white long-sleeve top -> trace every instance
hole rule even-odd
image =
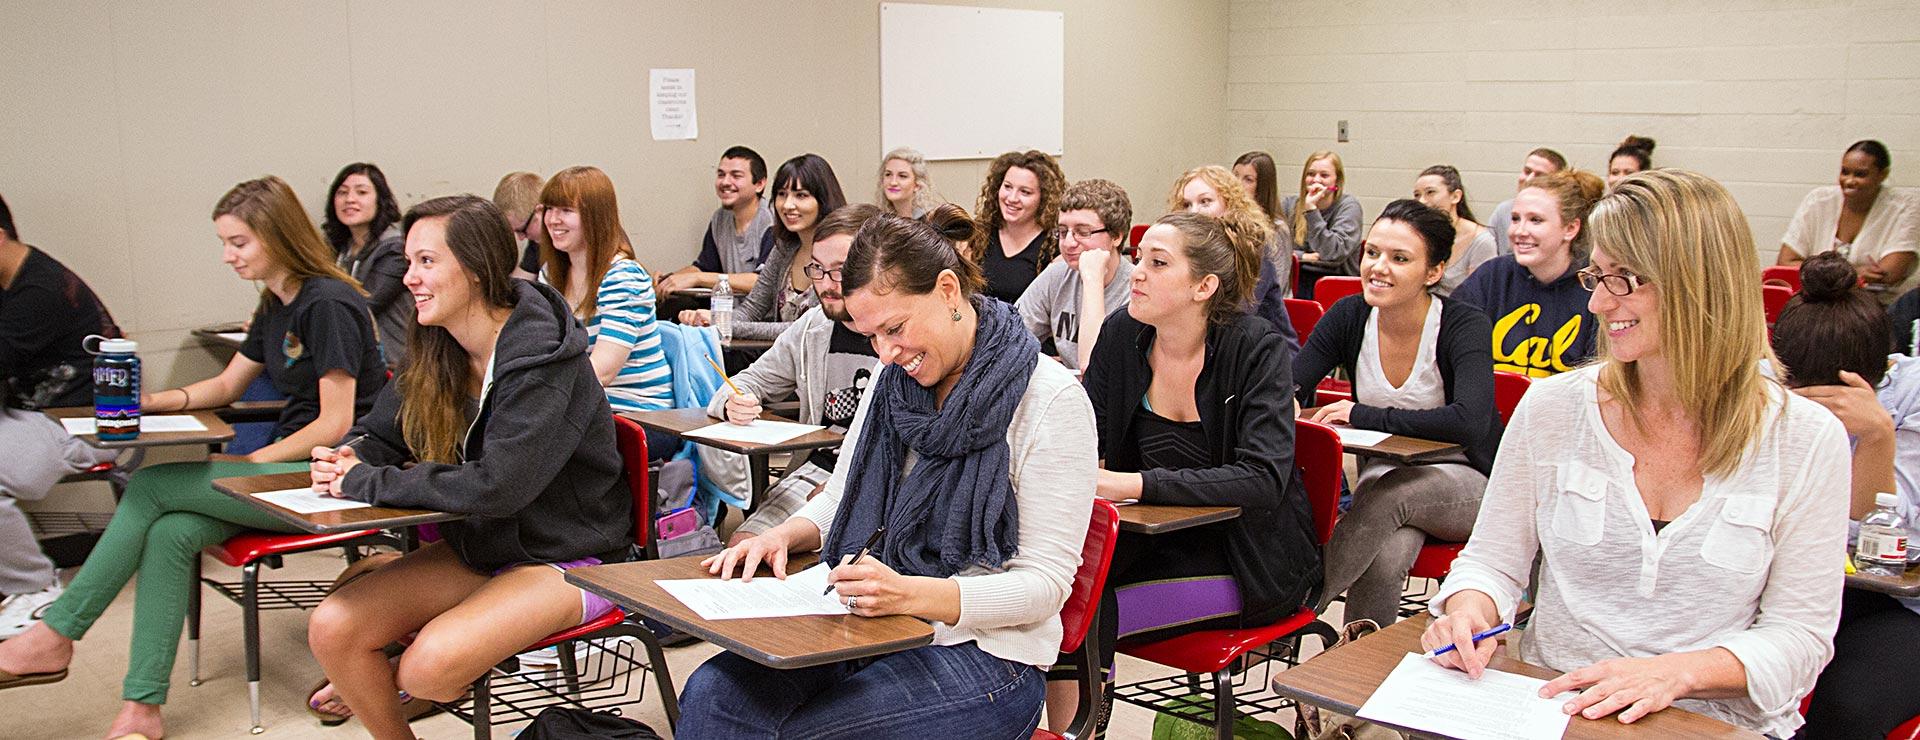
[[[1035,355],[1036,367],[1008,428],[1009,468],[1018,516],[1018,550],[999,570],[970,566],[952,577],[960,589],[960,618],[952,625],[935,622],[935,645],[955,645],[974,640],[986,653],[1008,660],[1045,668],[1057,659],[1063,632],[1058,615],[1070,592],[1086,536],[1095,492],[1097,436],[1091,402],[1074,375],[1055,360]],[[875,393],[864,394],[843,446],[841,460],[822,492],[794,514],[817,525],[824,539],[831,526],[857,452]],[[901,476],[914,465],[918,458],[909,450]]]
[[[1778,406],[1736,473],[1706,480],[1699,500],[1656,535],[1632,474],[1633,458],[1606,432],[1597,403],[1597,365],[1535,382],[1514,414],[1498,454],[1472,536],[1431,605],[1438,616],[1453,593],[1473,589],[1489,595],[1508,621],[1525,593],[1536,552],[1542,553],[1536,607],[1523,643],[1528,661],[1565,672],[1615,657],[1647,657],[1719,647],[1729,650],[1746,669],[1746,698],[1680,701],[1674,705],[1772,736],[1789,737],[1802,722],[1796,707],[1831,656],[1843,582],[1851,462],[1842,424],[1820,405],[1769,385]]]

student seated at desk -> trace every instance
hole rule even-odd
[[[1094,494],[1094,419],[1086,394],[1070,372],[1046,357],[1009,305],[979,295],[984,281],[976,265],[956,253],[948,236],[925,223],[883,215],[866,222],[856,236],[841,278],[854,328],[870,337],[884,366],[863,399],[828,487],[788,521],[706,560],[710,570],[726,578],[766,563],[781,577],[790,553],[820,549],[823,562],[841,563],[884,526],[884,535],[865,559],[832,570],[833,586],[856,616],[910,615],[934,622],[934,644],[877,657],[791,670],[771,669],[729,652],[714,656],[690,676],[681,696],[680,738],[964,737],[1026,738],[1039,721],[1043,692],[1041,667],[1053,663],[1062,636],[1059,612],[1072,587]]]
[[[823,425],[844,435],[872,378],[877,358],[871,343],[851,326],[841,287],[842,270],[856,231],[868,220],[882,213],[880,207],[855,203],[832,211],[818,225],[809,262],[803,267],[821,303],[800,316],[791,329],[779,335],[771,349],[716,390],[707,407],[708,415],[746,424],[760,416],[763,400],[797,395],[800,423]],[[729,544],[736,544],[786,520],[806,502],[822,490],[840,458],[838,448],[817,449],[770,488],[752,515],[731,534]]]
[[[614,411],[664,410],[673,404],[671,374],[655,325],[655,294],[651,274],[633,258],[633,249],[620,222],[616,196],[610,179],[597,167],[579,166],[560,171],[549,180],[542,193],[542,281],[560,290],[588,331],[590,360]],[[668,454],[665,444],[649,451],[656,456]]]
[[[1263,151],[1250,151],[1238,156],[1230,170],[1241,183],[1245,192],[1261,210],[1264,216],[1278,228],[1287,222],[1281,209],[1277,178],[1277,171],[1272,155]]]
[[[1102,323],[1110,313],[1128,302],[1133,263],[1119,254],[1126,241],[1132,213],[1127,193],[1116,184],[1104,179],[1078,181],[1067,188],[1061,202],[1056,239],[1060,245],[1061,259],[1047,266],[1015,304],[1027,328],[1042,342],[1052,341],[1061,363],[1074,371],[1084,368]]]
[[[1141,239],[1142,261],[1133,274],[1131,303],[1107,319],[1084,378],[1097,415],[1103,469],[1098,474],[1098,496],[1117,501],[1133,499],[1150,504],[1242,507],[1240,516],[1225,522],[1156,535],[1123,534],[1115,552],[1101,606],[1099,626],[1103,665],[1110,666],[1116,639],[1159,639],[1204,629],[1264,626],[1300,608],[1320,579],[1319,554],[1312,531],[1312,511],[1294,465],[1294,425],[1290,407],[1292,352],[1265,320],[1246,314],[1268,226],[1260,216],[1232,211],[1223,220],[1190,212],[1164,215]],[[1073,684],[1059,681],[1050,688],[1057,726],[1071,717]]]
[[[945,201],[935,191],[928,170],[927,159],[918,151],[907,146],[889,151],[883,158],[879,173],[874,204],[892,215],[910,218],[920,218]]]
[[[1609,190],[1620,180],[1629,175],[1652,168],[1652,153],[1656,146],[1655,139],[1629,134],[1609,156],[1607,170],[1606,183]]]
[[[41,413],[45,408],[92,405],[92,358],[81,346],[88,334],[114,338],[122,336],[110,313],[84,280],[48,253],[22,242],[4,198],[0,198],[0,446],[9,458],[0,468],[0,595],[0,641],[16,636],[36,622],[39,611],[63,592],[52,560],[42,551],[20,502],[42,500],[64,476],[116,459],[116,450],[101,450],[66,432],[63,425]]]
[[[1059,246],[1053,234],[1058,225],[1059,203],[1067,181],[1055,158],[1042,151],[1006,152],[993,160],[978,197],[974,219],[982,231],[965,248],[986,279],[985,294],[1010,304],[1015,303],[1042,270],[1054,261]]]
[[[1877,140],[1860,140],[1849,147],[1843,155],[1837,184],[1814,189],[1801,202],[1783,236],[1776,264],[1795,265],[1811,255],[1833,250],[1852,261],[1861,280],[1879,292],[1881,302],[1890,303],[1904,290],[1911,289],[1920,245],[1920,190],[1885,186],[1892,162],[1887,147]]]
[[[1241,218],[1260,221],[1261,226],[1248,226],[1242,234],[1245,238],[1258,240],[1259,272],[1248,310],[1269,322],[1287,343],[1290,352],[1298,350],[1299,340],[1284,304],[1291,274],[1291,256],[1289,244],[1289,228],[1285,222],[1278,222],[1263,234],[1261,230],[1268,221],[1265,214],[1235,181],[1231,171],[1217,165],[1206,165],[1192,169],[1178,177],[1168,197],[1167,207],[1170,212],[1187,212],[1225,219],[1230,212]],[[1141,259],[1141,253],[1135,249],[1134,259]]]
[[[536,239],[542,219],[538,200],[545,182],[537,173],[518,171],[503,176],[493,192],[492,201],[502,213],[512,231],[517,243],[522,244],[520,256],[512,277],[532,281],[537,280],[541,267],[540,247]]]
[[[1497,245],[1491,229],[1476,222],[1466,196],[1463,181],[1458,170],[1451,165],[1433,165],[1422,171],[1414,183],[1413,198],[1448,215],[1455,234],[1451,257],[1445,273],[1432,292],[1439,296],[1448,296],[1481,265],[1497,255]],[[1509,224],[1501,223],[1497,226],[1504,230]]]
[[[1499,442],[1501,426],[1495,405],[1489,319],[1475,307],[1432,294],[1446,271],[1454,238],[1447,215],[1410,198],[1389,202],[1362,245],[1363,294],[1341,298],[1317,325],[1293,366],[1301,405],[1314,406],[1317,385],[1337,366],[1353,378],[1353,400],[1336,401],[1317,410],[1310,420],[1461,444],[1466,451],[1412,465],[1378,457],[1361,457],[1351,508],[1340,518],[1325,553],[1325,585],[1316,608],[1323,611],[1339,594],[1346,592],[1345,621],[1368,619],[1385,626],[1395,622],[1406,577],[1428,536],[1448,543],[1468,540]]]
[[[405,363],[409,329],[413,322],[413,303],[401,282],[405,271],[404,238],[399,229],[400,209],[382,171],[374,164],[361,162],[347,165],[335,177],[321,229],[335,252],[338,265],[361,284],[374,317],[386,365],[395,370]]]
[[[1588,297],[1577,276],[1588,260],[1587,214],[1604,192],[1604,183],[1592,173],[1574,170],[1540,177],[1522,189],[1514,201],[1510,223],[1495,222],[1494,229],[1508,231],[1514,251],[1486,261],[1450,294],[1452,298],[1481,308],[1493,322],[1492,347],[1495,369],[1541,378],[1575,368],[1594,353],[1596,321],[1588,309]]]
[[[1887,352],[1885,318],[1875,297],[1857,286],[1856,271],[1845,257],[1828,251],[1808,258],[1800,267],[1803,288],[1781,313],[1773,329],[1773,345],[1791,388],[1833,411],[1853,440],[1851,518],[1857,521],[1874,510],[1877,492],[1898,493],[1898,510],[1909,524],[1909,551],[1920,543],[1920,436],[1920,359]],[[1900,724],[1920,714],[1920,690],[1904,678],[1920,660],[1920,599],[1904,599],[1849,587],[1842,598],[1840,623],[1833,638],[1834,656],[1821,673],[1800,735],[1807,738],[1883,738]]]
[[[762,197],[767,184],[768,168],[765,160],[753,149],[743,146],[733,146],[724,151],[715,170],[714,188],[720,204],[712,215],[699,252],[692,264],[663,276],[657,286],[659,294],[666,295],[692,288],[713,288],[723,275],[727,277],[730,291],[744,295],[756,287],[758,274],[767,259],[771,244],[765,237],[776,221],[775,214]]]
[[[1292,246],[1300,263],[1300,285],[1293,290],[1301,298],[1312,299],[1316,281],[1323,276],[1353,275],[1356,271],[1363,216],[1361,205],[1356,197],[1345,191],[1344,168],[1340,156],[1332,151],[1325,150],[1311,153],[1303,166],[1298,195],[1287,196],[1281,203],[1291,225]]]
[[[387,382],[371,316],[359,287],[339,267],[290,187],[275,176],[240,183],[222,197],[212,214],[222,246],[223,259],[241,278],[265,284],[243,346],[218,376],[182,387],[142,394],[143,412],[159,414],[227,406],[263,371],[289,399],[275,430],[276,442],[240,458],[216,454],[210,462],[161,464],[134,473],[105,533],[63,595],[48,608],[41,623],[0,644],[0,671],[40,684],[65,678],[75,645],[137,572],[130,664],[121,691],[126,702],[107,736],[139,733],[158,738],[165,734],[160,715],[191,593],[200,586],[193,577],[200,551],[248,530],[297,531],[255,507],[212,490],[212,478],[301,470],[312,447],[337,443]],[[0,687],[23,683],[0,676]]]
[[[629,560],[633,521],[630,496],[608,405],[588,360],[586,331],[573,320],[568,301],[547,285],[510,280],[515,246],[498,210],[482,198],[466,195],[431,199],[406,214],[408,286],[419,306],[412,363],[355,428],[350,446],[312,448],[314,489],[372,504],[458,513],[467,517],[438,525],[443,538],[344,585],[319,605],[310,618],[308,642],[333,685],[309,700],[317,710],[357,716],[375,738],[411,738],[399,690],[416,703],[457,700],[484,671],[547,635],[601,616],[612,605],[563,581],[568,568]],[[418,635],[393,665],[382,651],[387,644],[417,631]]]
[[[803,270],[810,260],[820,218],[846,204],[840,184],[827,161],[815,154],[803,154],[783,163],[773,178],[773,206],[778,219],[773,229],[766,233],[765,260],[761,267],[763,279],[756,281],[732,311],[732,334],[734,338],[767,340],[777,337],[807,310],[819,304],[812,281]],[[692,326],[708,326],[713,322],[710,309],[681,311],[680,323]]]
[[[1551,148],[1541,147],[1531,151],[1525,159],[1516,181],[1516,193],[1526,188],[1535,178],[1567,169],[1568,163],[1564,156]],[[1511,198],[1496,205],[1488,224],[1493,229],[1499,255],[1508,255],[1513,253],[1507,228],[1515,205],[1515,199]]]
[[[1707,177],[1673,169],[1632,174],[1593,210],[1594,264],[1581,273],[1595,314],[1608,323],[1604,360],[1534,384],[1512,415],[1472,535],[1430,607],[1437,618],[1422,636],[1423,647],[1459,646],[1437,661],[1477,676],[1499,645],[1494,639],[1473,643],[1470,636],[1514,618],[1517,603],[1536,587],[1531,623],[1520,643],[1521,658],[1566,674],[1545,684],[1541,696],[1578,691],[1564,709],[1594,720],[1616,714],[1625,723],[1672,705],[1774,737],[1789,737],[1801,722],[1796,706],[1830,656],[1842,587],[1848,469],[1845,429],[1827,410],[1778,386],[1760,366],[1767,355],[1758,263],[1746,219],[1727,190]]]

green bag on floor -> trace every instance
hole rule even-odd
[[[1212,740],[1215,736],[1214,728],[1164,713],[1156,713],[1151,738],[1155,740]],[[1277,723],[1250,717],[1236,717],[1232,736],[1238,740],[1294,740],[1293,735]],[[1168,709],[1178,710],[1189,707],[1209,709],[1212,703],[1212,697],[1202,694],[1193,694],[1164,702],[1162,706]]]

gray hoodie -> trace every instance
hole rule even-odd
[[[622,560],[633,541],[634,520],[624,467],[616,445],[612,413],[586,355],[589,339],[562,296],[550,286],[515,280],[516,303],[497,342],[490,375],[463,445],[461,464],[423,462],[406,469],[399,465],[414,461],[399,427],[400,383],[389,384],[349,436],[368,435],[353,447],[365,463],[351,470],[341,486],[347,497],[380,505],[463,513],[467,518],[439,525],[446,540],[468,567],[487,574],[517,564],[566,562],[596,556],[604,562]]]

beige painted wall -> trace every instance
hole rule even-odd
[[[1791,213],[1810,188],[1834,182],[1843,148],[1861,138],[1880,138],[1894,150],[1893,185],[1920,185],[1912,171],[1920,167],[1920,4],[1907,0],[1719,0],[1700,4],[1655,0],[1476,0],[1465,2],[1235,0],[1229,14],[1228,135],[1233,153],[1259,147],[1273,152],[1290,184],[1308,152],[1332,147],[1345,161],[1349,187],[1370,215],[1408,192],[1419,169],[1442,162],[1463,170],[1472,206],[1483,219],[1513,191],[1520,163],[1529,149],[1546,144],[1566,154],[1575,166],[1604,173],[1606,157],[1626,134],[1635,133],[1656,138],[1655,165],[1697,170],[1725,183],[1748,215],[1762,260],[1770,264]],[[1336,121],[1350,120],[1352,142],[1335,144]]]
[[[348,161],[374,160],[387,172],[404,205],[459,191],[488,195],[500,174],[519,168],[549,173],[578,163],[607,169],[621,196],[622,216],[645,263],[666,271],[690,262],[712,207],[711,168],[725,146],[745,142],[777,162],[808,150],[828,158],[851,198],[870,198],[878,155],[898,142],[879,141],[878,1],[720,2],[521,1],[85,2],[14,0],[0,31],[0,186],[27,241],[46,248],[86,277],[139,340],[154,388],[210,374],[222,359],[185,334],[193,326],[245,317],[255,290],[221,265],[207,213],[234,182],[272,172],[290,181],[317,219],[333,172]],[[1226,0],[1030,0],[978,4],[1065,11],[1067,32],[1065,168],[1070,178],[1107,177],[1129,188],[1139,202],[1156,203],[1176,172],[1225,152]],[[646,98],[649,67],[697,68],[700,140],[651,142]],[[936,163],[933,178],[946,195],[971,207],[985,162]],[[979,116],[1020,115],[993,107],[993,80],[981,79]]]

